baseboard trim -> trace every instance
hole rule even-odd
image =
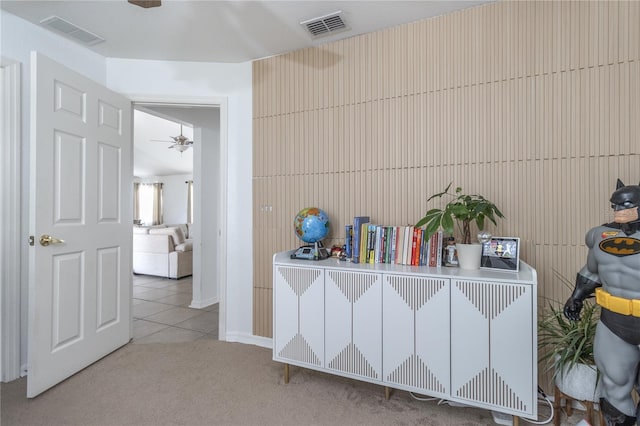
[[[219,302],[218,298],[209,298],[211,299],[207,299],[198,301],[192,300],[191,304],[189,306],[190,308],[201,309],[212,305]]]
[[[230,342],[234,342],[254,345],[270,349],[273,347],[272,339],[264,337],[252,335],[244,333],[227,332],[225,341]]]

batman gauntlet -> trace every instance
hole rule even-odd
[[[577,273],[576,280],[576,284],[573,292],[569,299],[565,303],[563,312],[566,317],[572,321],[576,321],[580,319],[580,315],[583,305],[583,300],[592,295],[596,288],[600,286],[600,284]]]

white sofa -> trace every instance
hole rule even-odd
[[[175,225],[161,225],[149,227],[133,226],[133,273],[172,278],[176,279],[191,275],[193,270],[193,241],[190,237],[190,226],[186,224],[179,224]]]

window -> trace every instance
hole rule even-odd
[[[134,183],[134,222],[144,225],[156,225],[164,223],[162,215],[163,210],[162,183],[153,183],[149,184],[143,183]]]

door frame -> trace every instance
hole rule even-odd
[[[22,287],[21,276],[21,253],[23,246],[21,242],[21,184],[21,95],[21,63],[12,63],[2,67],[2,77],[0,81],[0,91],[1,95],[0,115],[3,143],[1,148],[0,193],[5,201],[0,212],[0,280],[3,284],[0,294],[0,341],[2,349],[0,351],[0,381],[7,382],[19,378],[21,373],[21,291]]]
[[[228,195],[227,191],[228,183],[228,99],[224,97],[206,97],[159,95],[133,95],[122,94],[132,100],[132,115],[136,105],[147,106],[155,104],[159,106],[202,107],[218,107],[220,116],[220,144],[219,148],[220,162],[220,172],[218,213],[220,218],[218,235],[221,243],[218,258],[219,269],[217,273],[219,308],[219,322],[218,339],[222,341],[226,340],[227,311],[226,307],[227,283],[227,262],[228,240],[227,225]],[[201,280],[204,278],[200,275]]]
[[[21,116],[21,63],[15,63],[3,66],[3,77],[0,81],[1,89],[8,95],[3,97],[0,115],[3,125],[3,137],[6,143],[2,147],[2,169],[0,179],[0,192],[13,202],[4,203],[0,222],[1,248],[0,265],[3,285],[0,295],[0,381],[7,382],[14,380],[26,374],[26,365],[21,365],[21,356],[22,334],[23,325],[22,298],[23,282],[28,282],[28,276],[22,276],[22,250],[27,241],[21,241],[23,232],[21,228],[22,208],[22,185]],[[220,115],[220,159],[221,163],[220,200],[220,228],[221,248],[219,255],[220,269],[218,273],[219,291],[219,340],[226,340],[227,311],[226,306],[227,282],[227,257],[228,243],[227,239],[228,173],[228,101],[226,97],[145,96],[124,94],[134,103],[158,103],[181,104],[191,106],[219,107]]]

